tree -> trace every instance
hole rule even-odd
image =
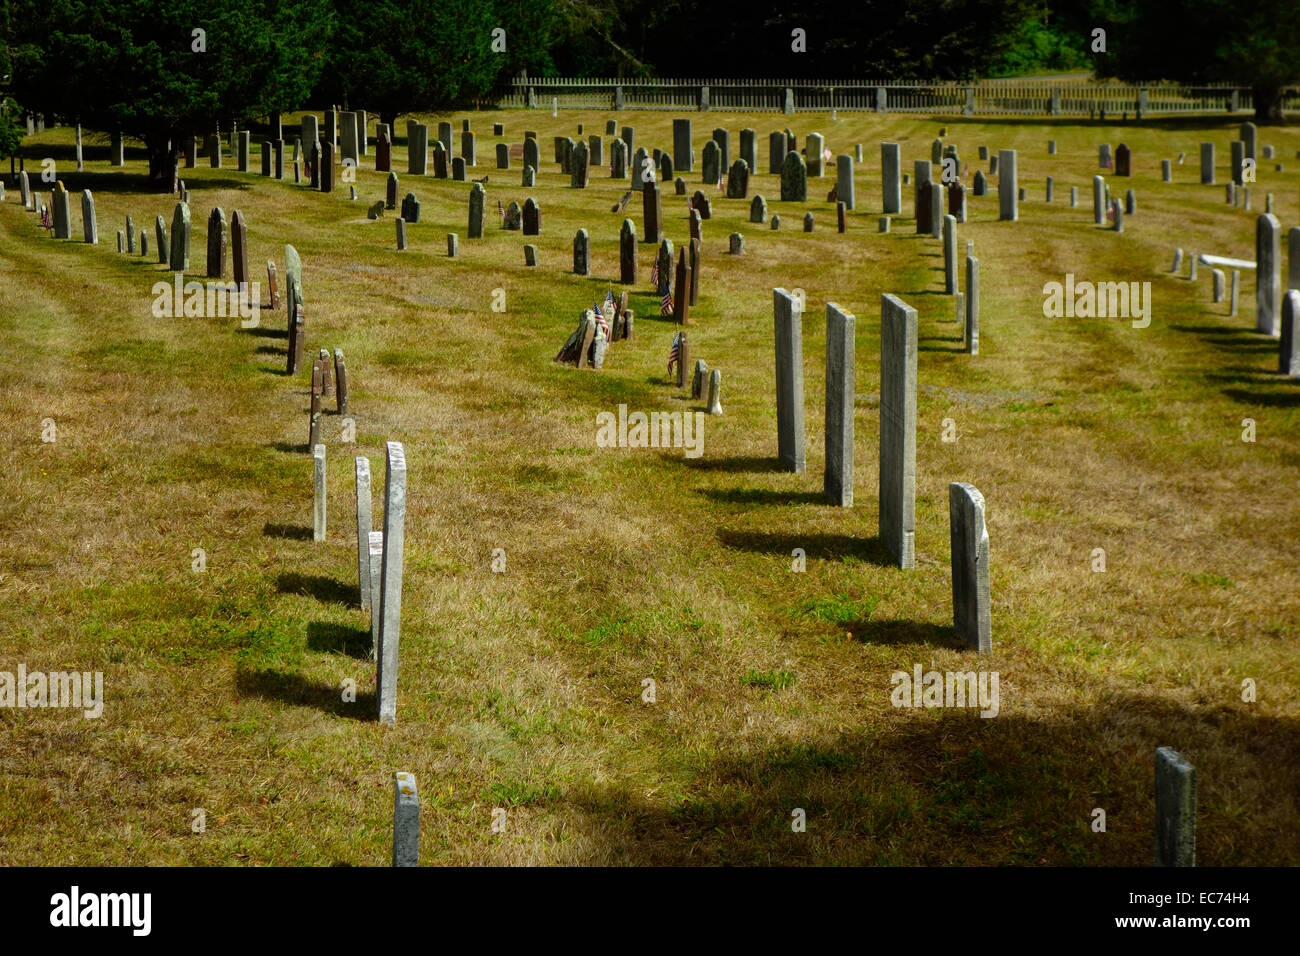
[[[337,28],[318,93],[331,99],[376,111],[382,122],[392,125],[400,113],[441,109],[489,91],[505,63],[505,55],[492,52],[493,29],[499,25],[490,2],[430,3],[426,0],[335,0]],[[525,35],[515,35],[514,43],[525,47],[532,41]],[[507,23],[507,51],[512,31]]]
[[[2,97],[0,101],[0,160],[15,156],[24,135],[21,125],[22,111],[17,102],[10,97]]]
[[[1093,7],[1095,25],[1107,30],[1107,51],[1093,55],[1096,73],[1137,82],[1165,79],[1187,83],[1208,82],[1232,82],[1248,84],[1252,89],[1256,123],[1284,124],[1281,106],[1282,88],[1297,79],[1300,50],[1300,23],[1293,0],[1255,0],[1247,5],[1228,0],[1143,0],[1139,3],[1101,0]]]
[[[176,154],[184,135],[211,131],[218,119],[247,123],[270,112],[296,107],[303,101],[322,67],[332,19],[327,0],[173,0],[161,5],[152,0],[9,0],[3,43],[11,67],[13,92],[32,108],[74,118],[88,128],[134,136],[144,141],[149,155],[149,177],[155,189],[170,190],[176,170]]]

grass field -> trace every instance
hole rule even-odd
[[[1153,854],[1153,751],[1171,745],[1197,766],[1199,865],[1300,864],[1300,505],[1300,386],[1277,375],[1277,341],[1254,332],[1254,274],[1243,273],[1239,315],[1210,302],[1208,268],[1196,283],[1167,274],[1174,248],[1254,259],[1255,220],[1270,192],[1285,230],[1300,219],[1300,130],[1261,129],[1285,170],[1261,159],[1251,213],[1223,203],[1234,123],[1220,117],[1135,125],[859,115],[699,115],[694,120],[697,161],[714,125],[759,130],[759,168],[750,185],[784,221],[780,232],[748,223],[749,202],[712,195],[691,354],[722,370],[724,415],[706,419],[702,458],[671,450],[596,448],[598,411],[703,409],[665,377],[671,332],[647,280],[655,247],[641,244],[635,340],[615,343],[599,373],[551,362],[583,310],[618,282],[619,183],[597,168],[582,193],[552,164],[552,136],[632,123],[638,146],[671,148],[671,114],[539,113],[427,117],[474,120],[489,212],[486,238],[466,239],[468,183],[406,176],[404,138],[394,148],[394,170],[423,207],[398,253],[392,217],[365,219],[386,178],[363,159],[357,201],[230,169],[182,169],[192,200],[191,278],[202,279],[208,211],[243,212],[256,279],[290,242],[303,256],[308,350],[342,348],[347,357],[357,441],[346,445],[329,407],[329,538],[311,542],[312,462],[306,453],[309,374],[284,376],[284,310],[243,331],[236,320],[154,318],[154,215],[170,220],[176,197],[146,193],[143,149],[112,170],[103,143],[76,174],[68,128],[27,140],[28,172],[51,155],[73,196],[73,236],[80,238],[80,189],[97,197],[100,245],[54,241],[19,204],[14,180],[0,209],[0,435],[8,454],[0,485],[0,669],[103,671],[107,703],[98,721],[66,710],[0,709],[0,864],[387,865],[391,854],[392,772],[413,771],[422,792],[422,864],[954,864],[1149,865]],[[908,173],[942,127],[974,169],[978,145],[1019,150],[1020,222],[998,222],[996,194],[974,199],[957,241],[973,240],[981,264],[980,355],[963,355],[938,240],[914,235],[910,186],[890,234],[880,235],[879,141],[900,141]],[[404,442],[410,474],[397,728],[376,724],[368,616],[357,607],[353,455],[369,455],[381,509],[384,442]],[[895,293],[920,312],[915,570],[893,568],[877,536],[880,294]],[[978,660],[953,637],[947,484],[973,482],[988,501],[994,654]],[[857,314],[856,507],[834,508],[822,499],[825,301]],[[771,288],[803,288],[807,474],[777,472]],[[864,145],[847,235],[836,235],[831,177],[809,180],[809,204],[780,203],[777,177],[767,174],[767,133],[787,125],[800,135],[820,130],[836,155]],[[890,674],[914,668],[1000,672],[1001,713],[892,707]],[[1069,274],[1090,281],[1151,281],[1153,321],[1043,318],[1043,285]],[[1134,149],[1134,176],[1107,180],[1139,200],[1121,235],[1093,225],[1090,183],[1105,141]],[[492,167],[494,119],[515,143],[537,129],[543,161],[535,189]],[[497,229],[496,204],[534,195],[543,208],[541,237]],[[149,259],[115,254],[126,214],[151,235]],[[666,234],[679,246],[687,233],[686,202],[665,188]],[[592,234],[592,277],[572,275],[572,239],[579,226]],[[1199,186],[1199,142],[1216,143],[1219,186]],[[1172,184],[1161,183],[1159,161],[1182,153]],[[744,256],[726,254],[730,232],[746,235]],[[539,245],[540,266],[524,267],[522,243]],[[460,233],[460,257],[446,257],[445,233]],[[656,681],[657,703],[641,703],[645,677]],[[1092,832],[1093,808],[1106,810],[1106,833]],[[806,549],[807,571],[792,572],[793,549]],[[492,832],[493,808],[507,810],[505,832]],[[505,289],[507,312],[492,312],[493,289]],[[640,198],[626,210],[642,235]]]

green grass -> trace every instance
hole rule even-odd
[[[544,210],[538,268],[523,266],[522,235],[489,225],[483,240],[465,240],[468,184],[408,176],[400,136],[393,167],[423,208],[399,254],[391,221],[364,218],[386,175],[362,168],[357,202],[232,170],[184,169],[194,206],[191,278],[201,278],[209,207],[245,214],[255,277],[291,243],[304,257],[308,348],[346,352],[355,443],[327,401],[329,537],[312,543],[307,376],[284,377],[283,309],[246,331],[233,319],[155,319],[150,288],[168,269],[113,251],[116,229],[170,214],[175,199],[125,189],[144,168],[142,150],[119,172],[91,145],[85,172],[64,180],[96,195],[101,245],[52,241],[10,195],[1,207],[0,436],[9,452],[0,482],[0,670],[104,670],[107,705],[98,722],[58,710],[0,709],[0,864],[384,865],[391,852],[392,773],[413,771],[422,795],[422,861],[431,865],[580,864],[1149,865],[1154,749],[1174,745],[1198,767],[1198,861],[1205,866],[1300,863],[1300,577],[1294,471],[1300,462],[1300,390],[1276,376],[1277,343],[1253,332],[1253,283],[1243,274],[1239,316],[1210,301],[1209,285],[1167,275],[1173,248],[1253,258],[1255,215],[1223,204],[1223,188],[1198,185],[1198,143],[1215,142],[1221,183],[1237,124],[1203,116],[1137,126],[845,114],[695,118],[697,155],[711,126],[758,129],[760,164],[750,184],[784,220],[780,232],[749,222],[749,202],[714,196],[690,338],[692,355],[723,371],[723,416],[705,418],[704,453],[595,447],[599,411],[703,411],[665,377],[671,327],[647,290],[654,246],[639,244],[635,340],[613,344],[599,373],[552,363],[583,309],[618,280],[619,183],[597,168],[581,193],[550,163],[552,135],[601,132],[608,117],[636,126],[638,145],[669,145],[671,114],[472,114],[482,156],[492,156],[491,122],[538,130],[544,160],[535,189],[486,165],[488,209],[533,195]],[[981,264],[981,355],[962,355],[937,241],[916,236],[907,209],[880,235],[879,140],[901,142],[907,172],[943,127],[973,168],[979,144],[1019,150],[1021,221],[997,222],[996,197],[973,199],[958,244],[972,238]],[[385,441],[404,442],[410,471],[397,727],[377,725],[368,613],[357,607],[353,456],[370,457],[381,528]],[[887,291],[919,310],[916,569],[893,568],[878,541],[879,299]],[[993,655],[978,661],[953,638],[947,484],[969,480],[985,494],[991,546]],[[822,498],[825,302],[856,314],[855,507],[841,510]],[[776,472],[771,288],[803,289],[807,474]],[[830,178],[811,179],[807,205],[784,204],[766,162],[767,131],[823,132],[836,154],[865,146],[846,235],[835,234]],[[1153,324],[1043,318],[1043,285],[1069,273],[1091,281],[1151,281]],[[891,707],[891,674],[936,669],[998,671],[1000,715]],[[1121,235],[1091,225],[1090,190],[1099,141],[1131,145],[1138,201]],[[1285,169],[1260,168],[1255,205],[1270,191],[1284,226],[1300,220],[1300,131],[1263,129]],[[71,157],[71,131],[54,128],[28,145],[29,171],[40,156]],[[679,247],[687,231],[683,200],[664,189],[665,232]],[[593,276],[572,275],[572,238],[580,226],[591,233]],[[1158,160],[1188,154],[1163,184]],[[744,257],[726,253],[732,231],[746,235]],[[189,831],[194,808],[207,810],[207,833]],[[461,234],[459,258],[445,257],[445,233]],[[1257,442],[1239,440],[1244,417],[1257,421]],[[1089,829],[1095,807],[1107,810],[1107,833]],[[44,419],[56,420],[58,441],[40,441]],[[643,232],[639,198],[626,211]]]

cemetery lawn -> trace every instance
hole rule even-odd
[[[1285,230],[1300,217],[1300,130],[1261,128],[1286,171],[1262,159],[1250,213],[1223,203],[1234,123],[1216,117],[1138,126],[866,115],[694,115],[697,190],[702,147],[714,125],[758,130],[759,168],[751,181],[783,228],[748,223],[749,201],[712,197],[690,353],[722,371],[724,416],[706,418],[703,451],[596,448],[597,412],[703,410],[665,377],[671,333],[648,282],[655,247],[640,244],[634,341],[614,343],[599,373],[551,363],[584,309],[617,285],[620,182],[594,167],[587,191],[572,190],[553,159],[552,136],[632,123],[638,146],[671,148],[671,113],[463,113],[473,119],[488,208],[486,238],[467,239],[468,183],[407,176],[404,135],[395,144],[393,169],[423,205],[404,252],[395,251],[393,213],[369,222],[365,207],[385,193],[371,144],[351,203],[345,181],[329,196],[286,182],[232,169],[182,169],[193,211],[190,278],[203,279],[207,216],[214,204],[247,219],[254,279],[292,243],[303,258],[308,356],[323,347],[345,351],[357,440],[349,445],[327,400],[329,540],[311,542],[312,466],[307,450],[309,371],[285,377],[283,308],[249,331],[230,318],[154,318],[152,284],[173,277],[156,259],[154,215],[170,223],[175,197],[146,193],[143,148],[111,170],[107,143],[88,142],[86,172],[75,173],[70,128],[28,139],[28,173],[50,155],[72,194],[73,236],[81,237],[80,189],[95,193],[100,245],[53,240],[20,205],[13,180],[0,211],[0,430],[8,460],[0,480],[0,671],[103,671],[106,705],[97,721],[67,710],[0,709],[0,864],[387,865],[391,858],[392,772],[414,772],[422,795],[423,865],[584,864],[1150,865],[1152,858],[1154,749],[1171,745],[1197,767],[1199,865],[1300,865],[1300,506],[1300,386],[1277,375],[1278,342],[1254,332],[1254,273],[1242,273],[1240,314],[1211,303],[1209,268],[1194,283],[1168,274],[1174,247],[1254,260],[1255,219],[1270,191]],[[997,194],[972,199],[957,245],[973,238],[980,263],[980,355],[963,355],[938,240],[914,235],[910,185],[889,235],[880,235],[880,140],[900,141],[908,174],[943,126],[974,172],[978,145],[1019,150],[1020,222],[997,222]],[[370,456],[379,526],[387,440],[405,444],[409,483],[397,728],[376,724],[368,616],[357,607],[353,455]],[[880,295],[888,291],[919,310],[915,570],[893,568],[877,536]],[[977,659],[952,634],[948,482],[969,480],[985,495],[991,547],[993,655]],[[825,302],[857,315],[856,506],[833,508],[822,499]],[[803,289],[807,474],[777,473],[771,295],[774,286]],[[809,180],[809,204],[783,203],[768,164],[767,133],[787,125],[799,135],[820,130],[836,155],[864,144],[847,236],[836,235],[831,176]],[[923,670],[999,672],[1000,713],[892,707],[891,673]],[[1075,281],[1150,281],[1153,321],[1044,318],[1042,285]],[[1139,206],[1119,235],[1091,223],[1098,142],[1133,148],[1132,180],[1107,175],[1114,196],[1135,189]],[[543,161],[535,189],[493,165],[494,119],[516,144],[536,128]],[[533,194],[542,207],[542,236],[500,230],[496,207]],[[666,233],[678,247],[687,235],[686,200],[664,186]],[[127,213],[150,238],[148,259],[114,252]],[[573,234],[591,232],[593,276],[572,275]],[[1218,186],[1199,186],[1199,142],[1216,143]],[[1161,183],[1159,161],[1182,153],[1172,184]],[[539,267],[523,266],[523,242],[539,245]],[[744,256],[726,254],[731,231],[745,234]],[[445,233],[460,234],[460,257],[447,259]],[[644,235],[639,195],[625,212]],[[492,832],[493,808],[507,810],[505,832]]]

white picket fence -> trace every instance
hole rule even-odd
[[[905,81],[764,79],[618,79],[536,78],[514,80],[510,92],[491,100],[475,101],[479,108],[696,111],[713,110],[736,112],[828,112],[833,109],[849,112],[903,112],[962,115],[1087,115],[1104,110],[1109,114],[1136,113],[1140,107],[1143,115],[1186,113],[1225,113],[1254,110],[1251,89],[1231,84],[1176,85],[1172,84],[1124,84],[1072,79],[1053,80]],[[1288,90],[1283,102],[1284,109],[1300,109],[1300,91]]]

